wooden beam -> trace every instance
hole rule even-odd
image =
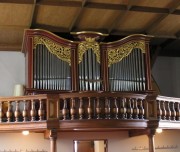
[[[34,0],[33,6],[32,10],[31,17],[29,25],[29,27],[30,29],[35,22],[37,17],[38,12],[36,11],[38,11],[37,6],[36,4],[38,0]]]
[[[14,25],[0,25],[0,29],[3,30],[1,29],[6,30],[4,29],[9,30],[23,30],[28,28],[28,26]]]
[[[69,31],[72,31],[74,27],[79,21],[84,8],[84,7],[87,2],[87,0],[83,0],[82,5],[82,7],[81,7],[76,15],[73,20],[69,28]]]
[[[161,15],[159,18],[152,21],[152,24],[151,24],[144,28],[144,31],[147,33],[151,32],[149,31],[152,30],[154,28],[163,20],[170,14],[172,14],[175,10],[176,12],[176,8],[179,7],[180,3],[180,0],[179,2],[175,1],[171,4],[171,5],[169,9],[168,8],[168,13]]]
[[[69,29],[67,28],[61,27],[57,27],[49,25],[41,24],[35,24],[30,28],[38,28],[47,30],[53,32],[60,32],[67,33],[65,32],[70,33]]]
[[[34,2],[34,0],[0,0],[0,3],[9,3],[22,4],[33,4]]]
[[[140,6],[132,6],[130,10],[131,11],[143,12],[156,13],[162,13],[160,14],[165,13],[165,14],[169,13],[169,12],[168,8],[158,8],[154,7]]]
[[[41,0],[36,4],[41,5],[47,5],[56,6],[60,6],[75,7],[81,7],[83,2],[79,1],[68,0],[64,1],[60,0]]]
[[[116,26],[119,22],[122,23],[125,21],[125,17],[128,12],[131,8],[134,2],[135,1],[129,0],[127,6],[127,11],[126,9],[123,13],[123,15],[120,11],[119,14],[116,18],[114,22],[113,22],[111,26],[108,30],[109,35],[110,34],[114,28],[115,26],[116,28]]]
[[[127,10],[127,6],[126,5],[118,4],[104,3],[89,2],[88,2],[86,6],[88,8],[103,9],[118,10]]]
[[[21,51],[22,44],[0,44],[0,51]]]

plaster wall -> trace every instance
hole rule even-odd
[[[180,97],[180,57],[158,57],[158,58],[155,63],[152,70],[152,73],[160,89],[161,95],[165,96],[174,97]]]

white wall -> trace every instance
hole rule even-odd
[[[13,94],[15,84],[25,84],[25,58],[23,53],[19,52],[6,52],[0,51],[0,96],[12,96]]]
[[[31,133],[27,136],[25,136],[20,133],[0,133],[0,151],[5,151],[3,150],[10,151],[17,151],[26,152],[26,150],[30,151],[32,150],[37,151],[37,150],[41,151],[48,152],[50,148],[49,140],[45,139],[44,138],[44,134],[40,133]]]
[[[179,58],[177,57],[158,57],[158,59],[156,61],[154,66],[153,67],[152,73],[156,81],[160,88],[161,94],[165,96],[176,97],[180,97],[180,56]]]
[[[57,145],[57,151],[60,152],[73,152],[73,140],[102,139],[107,139],[108,141],[108,152],[148,152],[148,150],[133,150],[133,148],[138,148],[142,147],[143,148],[147,148],[148,146],[148,137],[144,135],[142,136],[128,138],[128,133],[127,131],[123,131],[121,132],[75,132],[77,133],[69,132],[71,133],[66,132],[62,132],[58,134]],[[40,151],[44,150],[44,152],[49,152],[50,147],[50,143],[48,139],[44,139],[44,135],[41,133],[31,133],[27,136],[24,136],[20,133],[0,133],[0,151],[7,150],[15,151],[16,150],[21,150],[21,152],[26,152],[26,150],[31,151],[29,150],[36,151]],[[156,147],[166,147],[177,146],[177,148],[173,149],[159,149],[155,151],[160,152],[179,152],[180,150],[180,139],[179,141],[180,134],[180,130],[176,130],[178,131],[163,131],[163,133],[155,135],[155,139]]]

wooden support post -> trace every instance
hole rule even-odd
[[[149,152],[155,152],[155,148],[154,137],[156,130],[155,129],[151,129],[149,132],[148,136],[149,140]]]
[[[53,129],[55,130],[50,130],[49,134],[50,144],[50,152],[57,152],[57,147],[56,143],[57,137],[57,130]]]

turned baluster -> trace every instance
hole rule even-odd
[[[45,120],[44,119],[45,114],[44,105],[42,99],[40,99],[39,107],[38,111],[39,121]]]
[[[139,101],[139,119],[144,119],[144,113],[143,100],[141,98]]]
[[[133,105],[133,118],[135,119],[139,119],[139,116],[138,118],[139,114],[139,110],[137,104],[137,99],[132,99]]]
[[[79,119],[83,119],[84,117],[84,109],[83,102],[82,98],[80,98],[80,102],[79,111]]]
[[[36,113],[37,115],[36,111],[35,106],[35,101],[33,100],[31,100],[31,110],[30,111],[31,121],[35,121],[36,119]]]
[[[162,117],[161,102],[161,101],[157,101],[157,117],[160,121]]]
[[[13,113],[12,112],[12,108],[11,101],[8,101],[8,109],[6,113],[7,121],[7,122],[11,122]]]
[[[16,108],[14,114],[15,118],[15,122],[18,122],[19,120],[20,114],[19,105],[19,101],[14,102],[16,103]]]
[[[4,113],[3,112],[3,102],[0,102],[0,122],[4,121],[3,120]]]
[[[176,114],[174,106],[175,103],[173,101],[171,104],[171,120],[175,121],[176,119]]]
[[[166,102],[166,118],[167,120],[171,120],[171,113],[170,109],[169,102]]]
[[[131,104],[131,99],[129,99],[127,103],[127,117],[128,119],[132,119],[132,115],[133,111]]]
[[[26,121],[28,121],[28,106],[27,102],[29,101],[24,101],[24,105],[22,113],[24,123]]]
[[[180,118],[180,103],[177,102],[176,111],[176,120],[178,120],[179,122]]]
[[[105,101],[105,119],[110,119],[110,104],[108,98],[106,96]]]
[[[162,103],[162,113],[161,118],[162,120],[166,120],[166,114],[165,101],[161,101],[160,103]],[[161,104],[160,105],[161,107]]]
[[[101,119],[101,114],[102,110],[100,106],[100,101],[98,96],[97,98],[96,111],[96,117],[97,119]]]
[[[91,99],[92,98],[88,97],[88,106],[87,111],[88,115],[88,119],[92,119],[92,112]]]
[[[127,110],[125,106],[126,102],[126,98],[122,98],[124,99],[121,99],[121,103],[120,112],[120,118],[122,119],[126,119],[126,114]]]
[[[75,101],[75,99],[73,98],[71,98],[71,109],[70,107],[71,120],[74,120],[76,115]]]
[[[63,107],[62,111],[63,119],[64,120],[68,119],[68,114],[67,101],[66,99],[63,99]]]
[[[119,119],[119,108],[117,102],[117,98],[114,98],[114,106],[113,111],[114,119]]]

